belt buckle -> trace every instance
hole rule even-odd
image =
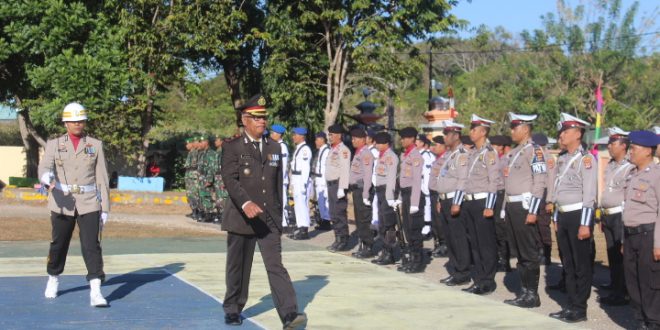
[[[81,193],[81,187],[78,185],[72,185],[71,188],[71,192],[77,194]]]

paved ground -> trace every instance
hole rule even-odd
[[[110,276],[103,288],[105,295],[112,298],[111,308],[99,310],[88,308],[84,277],[85,272],[77,241],[72,242],[71,251],[65,274],[72,276],[63,281],[62,290],[68,291],[53,302],[44,299],[41,292],[45,283],[45,257],[48,241],[0,242],[0,328],[76,328],[85,326],[90,319],[104,319],[100,327],[110,328],[125,324],[130,328],[180,328],[183,324],[197,328],[216,328],[222,316],[220,301],[224,295],[225,242],[222,235],[211,237],[112,238],[104,240],[105,270]],[[565,297],[561,294],[542,290],[542,307],[530,311],[502,304],[502,300],[512,297],[518,282],[516,273],[497,273],[498,290],[490,296],[483,297],[462,293],[459,288],[449,288],[437,282],[446,275],[443,265],[446,259],[433,260],[425,273],[412,275],[401,274],[392,267],[382,267],[342,254],[329,253],[323,248],[332,241],[331,232],[315,233],[314,239],[303,242],[284,240],[284,261],[291,275],[298,295],[300,307],[309,317],[308,329],[317,329],[522,328],[541,327],[566,328],[570,326],[547,317],[548,313],[558,310]],[[244,315],[252,322],[251,326],[276,329],[282,326],[273,308],[262,260],[256,255],[253,269],[250,296]],[[204,232],[218,232],[218,228],[210,224],[197,224],[181,215],[171,214],[150,215],[113,212],[111,221],[200,230]],[[595,301],[595,290],[589,308],[589,321],[571,327],[598,329],[615,329],[630,327],[632,314],[629,307],[602,309]],[[0,221],[9,217],[48,217],[42,206],[11,205],[0,204]],[[558,265],[543,269],[542,288],[546,277],[554,280],[560,271]],[[55,325],[47,323],[49,313],[77,316],[60,318]],[[595,282],[604,282],[607,278],[605,269],[598,268]],[[25,304],[32,306],[29,318],[15,306]],[[75,309],[78,314],[67,312]]]

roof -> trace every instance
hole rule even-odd
[[[16,109],[13,108],[6,105],[4,105],[0,104],[0,121],[2,121],[15,120],[17,117],[17,113]]]

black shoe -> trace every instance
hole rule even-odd
[[[629,304],[629,300],[628,300],[624,297],[617,295],[615,295],[611,294],[611,295],[603,297],[599,297],[598,302],[604,305],[611,306],[621,306]]]
[[[476,287],[476,289],[471,292],[471,293],[479,295],[488,295],[494,292],[496,288],[496,286],[494,285],[480,285]]]
[[[192,218],[193,217],[193,213],[189,213],[189,214],[184,215],[189,218]]]
[[[234,326],[238,326],[242,324],[242,319],[240,315],[241,314],[235,313],[225,314],[225,324]]]
[[[347,251],[351,248],[349,248],[348,239],[350,237],[346,236],[343,236],[339,237],[339,242],[336,246],[334,250],[329,250],[332,252],[338,252]]]
[[[329,246],[326,249],[331,252],[335,252],[338,244],[339,244],[340,240],[339,236],[335,236],[335,241]]]
[[[294,313],[290,313],[284,317],[283,322],[283,329],[286,330],[292,330],[305,325],[307,321],[307,317],[304,313],[300,313],[292,312]]]
[[[444,244],[440,244],[433,250],[432,255],[432,256],[437,258],[440,257],[447,257],[447,253],[448,249],[446,245]]]
[[[387,250],[385,250],[385,249],[381,251],[381,256],[379,256],[379,258],[371,262],[379,265],[387,265],[394,264],[395,262],[393,255]]]
[[[354,252],[351,253],[352,258],[353,257],[357,257],[361,254],[364,249],[364,245],[363,242],[360,241],[359,245],[358,243],[358,250]]]
[[[568,312],[571,312],[567,309],[562,309],[561,311],[552,313],[549,314],[549,317],[556,319],[563,319]]]
[[[451,275],[447,277],[440,280],[439,282],[444,284],[452,280],[453,278],[453,276]]]
[[[310,239],[308,232],[308,228],[306,227],[302,227],[293,235],[292,239],[295,240],[306,240]]]
[[[375,254],[372,248],[373,247],[368,246],[363,248],[362,252],[358,253],[360,254],[355,255],[356,258],[362,259],[371,258],[375,256]]]
[[[467,288],[460,289],[464,292],[471,293],[472,293],[479,288],[474,282],[472,285]]]
[[[540,299],[536,291],[528,290],[525,293],[514,299],[510,300],[505,300],[504,302],[510,305],[523,308],[534,308],[540,306]]]
[[[321,220],[315,227],[315,229],[321,231],[327,231],[332,230],[332,227],[330,221],[326,220]]]
[[[507,273],[512,271],[512,269],[508,260],[503,259],[499,259],[501,260],[498,260],[498,266],[497,271],[500,272],[507,272]]]
[[[574,323],[578,322],[587,321],[586,311],[578,311],[568,310],[561,318],[557,318],[560,320],[569,323]]]
[[[459,278],[453,277],[452,279],[444,283],[448,286],[459,286],[467,284],[471,281],[470,280],[468,277],[463,278]]]

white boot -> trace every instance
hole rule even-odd
[[[108,305],[106,299],[102,296],[100,288],[101,286],[101,280],[99,279],[93,279],[89,281],[90,285],[90,305],[94,307],[107,307]]]
[[[45,291],[45,297],[48,298],[52,299],[57,297],[58,290],[59,284],[59,277],[57,276],[49,275],[49,277]]]

